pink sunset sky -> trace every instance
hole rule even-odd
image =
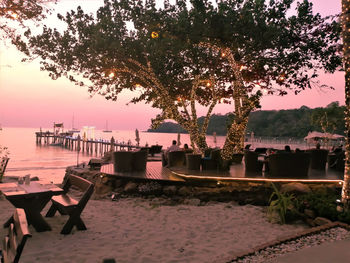
[[[52,127],[53,122],[64,122],[66,128],[71,128],[73,114],[75,118],[75,127],[80,128],[84,126],[94,126],[98,129],[104,129],[107,120],[109,124],[109,129],[124,130],[137,128],[143,130],[149,127],[151,118],[155,117],[160,111],[142,103],[136,105],[132,104],[128,106],[126,104],[132,96],[130,92],[123,93],[117,102],[107,101],[101,95],[90,98],[86,89],[75,85],[63,78],[56,80],[49,78],[47,72],[40,71],[39,62],[21,63],[22,55],[9,44],[0,43],[0,124],[4,127]],[[300,95],[290,95],[282,97],[274,96],[266,96],[261,100],[262,110],[285,109],[298,108],[305,105],[311,108],[323,107],[334,101],[344,104],[344,72],[338,72],[334,74],[322,74],[319,80],[323,84],[333,86],[336,90],[322,90],[316,89],[303,91]],[[80,5],[86,10],[94,12],[104,1],[90,0],[81,1],[65,0],[60,0],[57,5],[52,5],[56,12],[63,13]],[[341,0],[313,0],[314,10],[324,16],[339,13],[341,9]],[[232,110],[229,105],[218,105],[213,112],[224,114]],[[52,28],[57,24],[56,15],[52,15],[45,23]]]

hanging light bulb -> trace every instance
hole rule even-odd
[[[285,80],[285,76],[284,75],[280,75],[282,76],[279,76],[278,80],[281,82],[283,82]]]
[[[153,31],[151,34],[151,37],[154,39],[158,38],[159,36],[158,32]]]
[[[243,65],[240,66],[240,71],[248,69],[247,68],[247,66]]]

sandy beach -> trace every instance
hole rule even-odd
[[[240,206],[234,202],[226,203],[209,203],[203,206],[189,205],[177,205],[173,206],[159,205],[159,199],[125,198],[114,201],[110,199],[96,200],[90,200],[82,215],[83,219],[88,228],[87,232],[73,230],[72,234],[64,236],[59,233],[68,216],[61,216],[57,214],[52,218],[46,218],[47,222],[52,226],[52,231],[37,233],[30,225],[30,230],[33,236],[28,240],[21,258],[21,262],[68,262],[88,262],[101,262],[106,258],[113,258],[119,263],[140,262],[144,263],[165,262],[226,262],[231,259],[233,254],[246,250],[288,234],[296,233],[308,227],[304,225],[282,225],[269,223],[264,208],[250,205]],[[10,216],[14,209],[6,199],[2,198],[0,205],[1,212],[0,219],[4,223]],[[1,236],[5,235],[6,229],[1,228]],[[48,204],[42,214],[49,208]]]

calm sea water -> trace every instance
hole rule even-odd
[[[16,128],[4,127],[0,133],[0,145],[8,147],[10,154],[10,159],[6,171],[5,176],[23,176],[27,174],[58,183],[62,182],[66,167],[76,165],[77,161],[77,152],[59,147],[43,145],[37,145],[35,139],[35,132],[40,129],[26,128]],[[140,145],[149,145],[156,144],[163,145],[163,148],[170,146],[172,140],[177,140],[177,134],[161,133],[150,133],[140,131]],[[110,140],[112,136],[119,142],[126,142],[129,140],[135,145],[135,131],[114,131],[110,133],[104,133],[99,130],[94,130],[94,138],[99,139]],[[92,158],[96,156],[79,153],[79,162],[87,162]],[[186,143],[190,145],[189,134],[181,134],[180,140],[182,145]],[[225,138],[224,136],[217,136],[217,146],[223,145]],[[215,146],[212,136],[208,136],[207,143],[211,146]],[[45,131],[50,129],[42,129]],[[90,131],[90,136],[92,136]]]

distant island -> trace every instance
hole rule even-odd
[[[255,111],[250,114],[247,129],[247,133],[254,132],[255,136],[282,137],[289,137],[302,138],[306,136],[309,131],[323,131],[323,128],[330,132],[344,135],[345,127],[344,114],[345,106],[339,106],[339,102],[332,102],[324,108],[321,107],[312,109],[306,106],[303,106],[298,109],[282,110],[261,110]],[[210,119],[207,132],[208,135],[212,135],[214,131],[218,135],[226,136],[227,126],[230,125],[234,117],[233,113],[229,113],[224,115],[213,115]],[[148,129],[147,132],[176,133],[187,133],[181,126],[176,123],[170,122],[165,122],[156,129]],[[203,124],[204,117],[200,117],[198,120],[199,125]]]

